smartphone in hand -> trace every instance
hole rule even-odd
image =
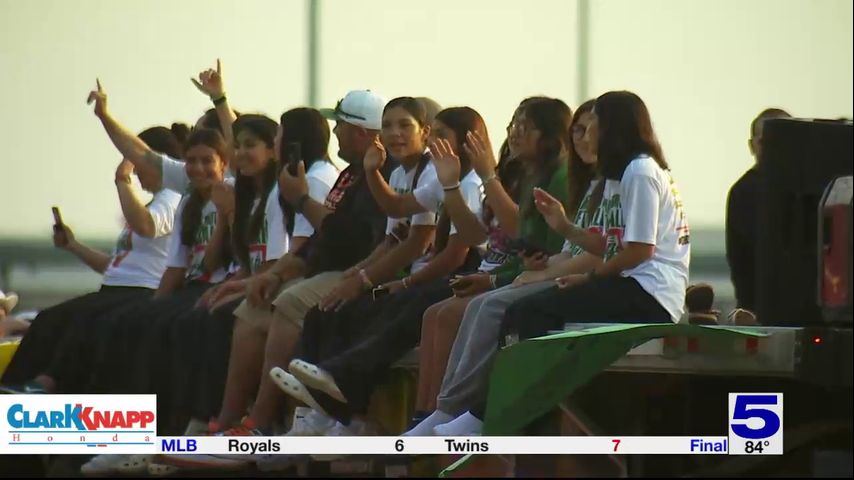
[[[372,290],[372,294],[373,300],[376,300],[390,293],[390,292],[388,288],[381,285],[376,287]]]
[[[288,172],[293,176],[297,176],[297,165],[302,160],[301,145],[299,142],[290,142],[285,147],[285,159]]]
[[[547,254],[547,252],[540,246],[524,238],[511,240],[510,248],[517,253],[529,257],[538,254]]]
[[[54,206],[53,208],[52,206],[52,210],[54,221],[54,225],[57,226],[61,226],[64,224],[63,223],[60,211],[58,207]]]

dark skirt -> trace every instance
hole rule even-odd
[[[105,326],[105,318],[116,310],[145,301],[154,293],[149,288],[102,286],[99,291],[80,296],[44,310],[38,314],[19,346],[2,378],[2,383],[9,385],[24,383],[41,374],[51,375],[57,383],[57,391],[64,393],[85,393],[88,386],[88,381],[97,359],[95,353],[98,345],[110,331]]]

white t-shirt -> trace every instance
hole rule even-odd
[[[279,185],[276,183],[268,196],[265,208],[266,246],[262,263],[268,261],[275,260],[285,255],[289,248],[289,238],[284,223],[284,218],[279,199]]]
[[[404,195],[412,191],[412,184],[417,170],[417,166],[406,171],[403,166],[399,166],[392,171],[389,180],[389,185],[398,195]],[[413,215],[407,219],[403,218],[387,218],[387,222],[386,235],[391,234],[398,224],[409,221],[410,227],[417,225],[436,225],[437,217],[437,211],[428,211]],[[433,182],[437,181],[436,173],[434,165],[430,162],[425,166],[417,180],[416,189],[421,188]],[[411,268],[411,272],[414,273],[424,267],[429,261],[429,255],[425,254],[413,262]]]
[[[463,197],[465,203],[471,212],[478,218],[482,218],[482,210],[483,194],[482,181],[475,171],[471,170],[460,182],[460,192]],[[422,186],[420,181],[418,186],[413,193],[416,199],[421,206],[430,211],[439,212],[442,206],[444,199],[444,190],[442,185],[434,172],[432,181]],[[453,235],[457,233],[456,227],[452,222],[449,234]]]
[[[181,268],[186,269],[185,279],[189,281],[196,280],[211,283],[221,282],[226,276],[226,269],[220,268],[214,272],[206,272],[203,263],[205,249],[212,236],[216,223],[217,216],[215,207],[212,201],[208,201],[202,209],[200,225],[196,234],[195,240],[192,246],[183,245],[181,239],[183,211],[190,195],[186,195],[182,201],[175,216],[175,222],[170,241],[168,258],[166,266],[172,268]]]
[[[169,244],[177,208],[181,200],[180,194],[167,189],[162,189],[154,195],[152,200],[146,207],[152,218],[154,225],[154,238],[147,238],[134,233],[126,225],[120,235],[111,260],[103,276],[102,284],[109,286],[140,287],[155,289],[159,286],[160,279],[166,267]]]
[[[339,172],[332,163],[324,160],[319,160],[314,162],[306,174],[306,178],[308,185],[308,193],[310,198],[319,203],[324,204],[326,197],[338,178]],[[314,233],[314,229],[309,221],[301,214],[296,214],[294,220],[294,226],[292,235],[295,237],[309,237]]]
[[[618,181],[601,179],[592,181],[585,195],[580,203],[574,219],[574,224],[596,234],[604,235],[605,213],[606,204],[602,200],[592,216],[587,213],[588,205],[592,198],[592,194],[601,181],[605,181],[605,191],[603,191],[603,199],[605,196],[605,192],[618,192],[620,183]],[[568,252],[574,257],[582,254],[586,251],[580,246],[567,240],[566,240],[562,248],[561,252]],[[610,255],[606,253],[606,257],[610,258],[618,251],[616,245]]]
[[[608,239],[608,252],[620,249],[625,242],[643,243],[656,246],[653,257],[634,268],[623,271],[621,275],[633,278],[669,312],[674,323],[679,320],[684,310],[685,290],[687,286],[690,254],[689,229],[678,190],[669,173],[659,167],[653,159],[647,156],[641,156],[629,163],[617,190],[607,183],[602,202],[605,206],[605,222]],[[606,259],[614,255],[606,253]]]
[[[278,183],[274,185],[267,197],[263,222],[256,238],[248,245],[249,265],[251,273],[255,273],[264,262],[278,259],[286,253],[289,247],[289,239],[284,224],[284,218],[279,201],[279,194]],[[236,273],[241,269],[239,262],[235,259],[228,268],[228,275]],[[249,215],[250,219],[254,216],[260,204],[260,199],[256,197]],[[251,227],[251,221],[247,228]]]

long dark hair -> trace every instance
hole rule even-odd
[[[389,101],[385,106],[383,110],[383,117],[391,108],[401,108],[411,115],[422,128],[429,125],[428,122],[428,115],[425,105],[417,99],[413,97],[398,97]]]
[[[313,164],[318,161],[323,161],[331,163],[328,153],[328,146],[330,138],[330,131],[328,122],[317,109],[306,107],[299,107],[284,112],[280,118],[281,137],[279,148],[279,157],[282,161],[286,161],[288,143],[299,143],[306,172],[308,172]],[[284,215],[284,219],[288,235],[292,234],[295,214],[294,208],[280,196],[279,203]],[[285,165],[280,165],[281,169]]]
[[[570,151],[568,167],[568,200],[566,210],[568,218],[572,219],[576,214],[579,207],[589,187],[592,180],[596,174],[596,166],[586,164],[581,158],[578,152],[572,136],[572,129],[584,114],[592,111],[595,103],[592,99],[585,102],[577,108],[574,114],[570,128],[570,134],[569,139]],[[591,213],[590,208],[593,202],[588,207],[588,213]],[[601,182],[603,187],[605,182]]]
[[[466,133],[471,132],[477,132],[486,138],[487,134],[485,123],[480,114],[470,107],[452,107],[440,111],[434,119],[441,122],[454,132],[458,142],[457,154],[460,160],[460,179],[464,178],[471,170],[471,160],[463,147],[466,141]],[[437,223],[435,242],[437,252],[445,248],[449,234],[450,226],[450,218],[443,209],[439,214],[439,219]]]
[[[249,255],[249,246],[259,235],[264,225],[267,198],[276,183],[279,170],[275,157],[270,159],[261,174],[263,179],[261,191],[256,191],[257,184],[253,177],[239,173],[235,183],[235,215],[231,235],[232,249],[237,260],[244,269],[251,272],[251,267]],[[258,138],[269,148],[274,148],[276,132],[278,127],[275,121],[263,115],[251,114],[246,114],[237,119],[232,126],[235,141],[240,133],[245,131]],[[252,209],[254,199],[260,197],[258,205],[253,214]]]
[[[183,245],[190,246],[194,246],[198,230],[201,224],[201,214],[206,201],[198,190],[194,188],[192,188],[187,201],[182,212],[182,222],[181,241]],[[196,145],[203,145],[211,148],[215,150],[223,163],[227,163],[228,159],[228,148],[224,139],[220,132],[216,130],[204,128],[193,130],[184,145],[184,153]]]
[[[647,107],[636,94],[626,91],[612,91],[604,94],[596,99],[594,111],[598,120],[598,169],[606,179],[621,180],[624,172],[629,163],[640,155],[647,155],[653,158],[662,169],[669,169],[657,138],[655,134]]]
[[[138,136],[145,144],[154,151],[164,154],[174,159],[179,159],[183,156],[182,144],[171,129],[161,126],[155,126],[142,131]]]
[[[519,200],[520,216],[524,218],[534,213],[533,195],[526,195],[535,185],[543,188],[547,187],[553,174],[566,162],[570,149],[572,110],[561,100],[553,98],[541,98],[529,101],[523,107],[524,116],[541,132],[537,147],[537,158],[535,162],[526,162],[529,170],[523,181],[522,196]]]
[[[441,122],[454,132],[459,146],[457,154],[459,156],[461,169],[460,174],[461,179],[467,175],[471,170],[471,160],[463,146],[466,141],[466,134],[469,132],[478,132],[485,137],[487,136],[485,122],[479,113],[472,108],[463,106],[447,108],[441,111],[436,115],[435,119]]]

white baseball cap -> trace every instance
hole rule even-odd
[[[319,109],[320,113],[326,118],[331,120],[342,121],[371,130],[381,130],[382,115],[386,102],[384,98],[377,94],[369,90],[355,90],[347,93],[345,97],[339,101],[334,109]]]

